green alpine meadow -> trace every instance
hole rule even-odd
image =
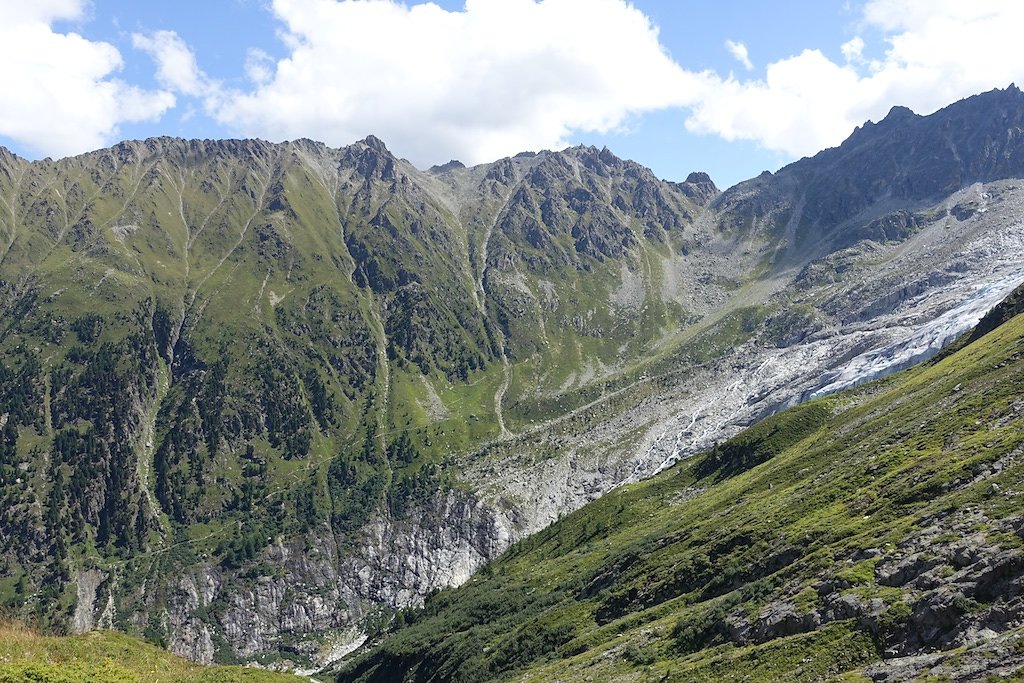
[[[298,683],[303,678],[249,668],[217,666],[206,667],[177,658],[159,647],[128,635],[107,631],[98,631],[67,637],[44,636],[12,621],[0,625],[0,682],[15,683],[26,681],[46,683]]]

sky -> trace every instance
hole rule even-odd
[[[0,144],[29,159],[75,155],[128,139],[165,135],[192,138],[257,137],[274,141],[311,137],[338,148],[372,134],[422,169],[454,158],[471,165],[519,153],[591,143],[651,167],[662,178],[679,181],[695,170],[707,171],[721,188],[840,143],[864,120],[878,121],[896,104],[926,114],[969,95],[1024,81],[1024,51],[1017,46],[1024,23],[1024,2],[1017,0],[734,0],[724,3],[689,0],[441,0],[430,2],[384,0],[0,0]]]

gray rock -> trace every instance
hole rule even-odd
[[[75,578],[77,600],[72,623],[72,629],[74,633],[82,633],[92,630],[95,625],[97,589],[107,576],[96,568],[77,572]]]

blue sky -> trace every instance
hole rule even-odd
[[[1022,80],[1024,61],[1014,36],[1024,23],[1023,3],[1013,0],[790,0],[774,3],[739,0],[725,4],[679,0],[439,0],[432,4],[386,0],[180,0],[175,3],[101,0],[0,0],[0,58],[13,67],[0,77],[0,144],[28,158],[77,154],[124,139],[152,136],[314,138],[339,147],[372,133],[384,139],[393,151],[422,167],[456,158],[474,164],[519,152],[579,143],[602,145],[651,167],[661,177],[680,181],[692,170],[705,170],[722,188],[839,142],[866,119],[878,120],[896,103],[926,114],[961,97]]]

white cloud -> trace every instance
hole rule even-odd
[[[856,36],[840,46],[840,50],[847,62],[853,62],[857,63],[863,61],[863,51],[865,44],[863,39],[859,36]]]
[[[767,148],[797,157],[840,143],[857,124],[882,118],[892,106],[900,103],[924,115],[968,95],[1024,80],[1024,50],[1017,49],[1020,30],[1024,23],[1024,3],[1011,0],[869,0],[863,10],[864,28],[884,35],[880,59],[864,60],[864,49],[872,47],[859,34],[839,47],[846,63],[838,65],[816,49],[767,65],[765,79],[740,81],[730,76],[705,93],[686,123],[691,131],[716,134],[726,139],[753,140]]]
[[[273,58],[263,50],[257,48],[253,48],[247,51],[245,66],[246,76],[256,85],[264,85],[272,79],[273,75]]]
[[[157,79],[164,88],[191,96],[199,96],[209,92],[215,87],[198,67],[194,54],[182,39],[173,31],[161,30],[149,36],[137,33],[132,34],[132,46],[149,54],[157,65]]]
[[[409,7],[394,1],[273,0],[273,11],[284,25],[283,38],[291,54],[272,65],[259,56],[249,62],[248,75],[257,85],[252,90],[228,92],[211,105],[215,118],[238,133],[276,139],[311,137],[342,145],[371,133],[382,137],[396,151],[423,166],[456,157],[473,164],[524,150],[563,146],[573,131],[605,132],[624,126],[633,114],[693,103],[708,77],[685,71],[668,56],[648,18],[624,0],[467,0],[464,11],[450,12],[430,3]]]
[[[3,0],[0,4],[0,25],[9,26],[40,22],[49,23],[55,20],[79,20],[84,16],[85,8],[84,3],[80,0],[34,0],[30,2],[20,2],[16,0]]]
[[[114,139],[119,123],[155,119],[174,104],[174,95],[165,91],[145,91],[112,77],[124,64],[116,47],[104,42],[91,41],[74,32],[65,33],[55,32],[50,24],[57,20],[78,20],[84,16],[84,2],[80,0],[0,0],[0,63],[7,65],[0,73],[0,135],[5,135],[43,154],[58,156],[79,153],[103,146]]]
[[[144,90],[117,79],[123,57],[113,45],[53,29],[53,21],[84,21],[86,0],[0,0],[0,59],[12,67],[0,72],[0,133],[50,156],[76,153],[112,142],[122,122],[156,119],[174,105],[177,93],[233,133],[277,140],[310,136],[338,146],[372,133],[381,137],[398,153],[423,166],[457,157],[470,164],[529,149],[561,147],[576,133],[625,130],[635,117],[654,110],[676,109],[690,131],[749,141],[794,158],[837,144],[866,119],[878,120],[896,103],[926,114],[959,98],[1013,82],[1024,83],[1024,50],[1017,50],[1019,28],[1024,25],[1024,2],[1009,0],[865,0],[858,33],[832,50],[809,49],[766,65],[762,77],[689,71],[670,58],[649,19],[626,0],[467,0],[464,11],[448,11],[433,4],[407,5],[396,0],[272,0],[287,56],[276,60],[255,47],[245,55],[246,86],[231,89],[205,75],[186,43],[172,31],[132,35],[133,45],[154,58],[160,90]],[[754,67],[744,42],[726,41],[725,48],[747,69]]]
[[[753,64],[750,59],[747,47],[744,43],[730,40],[725,40],[725,46],[732,56],[744,66],[748,70],[753,70]]]
[[[1024,79],[1024,50],[1015,49],[1024,19],[1024,1],[1005,0],[868,0],[862,9],[861,32],[835,48],[843,56],[838,63],[816,48],[768,64],[761,79],[697,73],[675,63],[659,42],[658,31],[645,15],[624,0],[467,0],[464,12],[450,12],[430,3],[409,7],[394,0],[273,0],[272,10],[283,25],[281,36],[290,54],[275,62],[262,52],[251,51],[245,66],[252,88],[207,96],[206,110],[236,133],[275,139],[313,137],[341,145],[373,132],[420,166],[457,157],[470,164],[523,150],[560,147],[575,132],[606,132],[625,128],[633,116],[660,109],[679,108],[687,129],[732,140],[751,140],[768,149],[796,158],[839,143],[867,119],[880,120],[895,103],[926,114],[961,97]],[[728,40],[724,46],[748,71],[754,67],[744,42]]]
[[[821,146],[820,141],[840,140],[851,132],[850,101],[858,97],[858,76],[851,68],[837,66],[817,50],[808,50],[795,57],[768,64],[764,81],[741,82],[731,77],[706,93],[687,122],[687,127],[693,131],[714,133],[727,140],[754,139],[766,148],[794,155],[817,151]]]

